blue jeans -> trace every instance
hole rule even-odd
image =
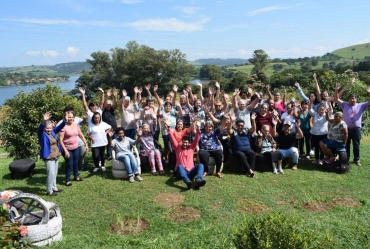
[[[134,173],[135,175],[139,174],[138,166],[137,161],[135,157],[132,153],[130,153],[128,154],[120,155],[118,158],[119,161],[123,162],[126,168],[128,175],[129,176],[133,176]]]
[[[294,164],[298,164],[299,153],[297,148],[295,147],[291,147],[291,148],[286,150],[284,149],[279,149],[279,150],[283,155],[284,158],[290,158],[292,159],[292,163]]]
[[[348,158],[349,161],[350,159],[350,153],[351,139],[353,143],[353,147],[354,161],[359,161],[360,159],[360,148],[361,132],[361,128],[359,127],[357,128],[348,128],[348,137],[346,145],[346,150]]]
[[[136,140],[136,133],[135,129],[127,129],[123,132],[125,132],[125,136],[130,138],[134,140]]]
[[[70,176],[73,169],[73,172],[74,178],[78,178],[79,177],[78,168],[79,156],[80,152],[80,148],[78,147],[77,149],[73,150],[68,150],[70,156],[69,158],[65,158],[66,160],[67,165],[66,170],[66,175],[65,182],[70,182]]]
[[[188,171],[181,165],[178,166],[176,170],[177,177],[182,179],[185,183],[191,181],[190,179],[193,179],[196,175],[196,181],[201,181],[204,173],[204,166],[203,164],[199,164],[195,166],[189,171]]]

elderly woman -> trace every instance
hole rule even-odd
[[[336,159],[334,156],[334,152],[339,148],[345,148],[348,137],[348,132],[347,125],[343,120],[343,113],[341,112],[336,112],[334,115],[334,119],[330,119],[328,112],[326,113],[328,122],[331,123],[331,128],[329,128],[327,136],[327,139],[320,141],[320,147],[323,152],[326,159],[324,157],[324,161],[327,163],[331,163],[335,161]]]
[[[97,172],[101,167],[102,171],[106,171],[104,153],[105,147],[108,143],[107,135],[110,130],[111,130],[111,126],[108,124],[102,121],[100,112],[95,112],[92,117],[92,126],[88,128],[88,133],[90,136],[92,153],[95,167],[93,171]]]
[[[46,183],[47,187],[47,195],[56,196],[57,192],[61,192],[56,185],[56,181],[58,170],[58,164],[60,155],[63,150],[58,141],[59,140],[56,134],[65,126],[68,115],[65,113],[64,121],[61,124],[54,128],[52,122],[49,120],[51,116],[49,112],[46,112],[43,117],[43,120],[39,127],[37,131],[38,139],[40,146],[40,157],[44,162],[46,167],[47,175]]]
[[[122,127],[118,127],[115,132],[117,138],[112,140],[113,132],[109,131],[109,143],[113,148],[116,154],[117,160],[123,162],[127,171],[129,179],[129,183],[135,182],[135,180],[139,182],[143,180],[139,173],[137,161],[131,150],[132,146],[135,146],[139,141],[142,134],[142,130],[138,131],[136,141],[126,136],[125,135],[125,131]]]
[[[199,144],[199,157],[200,161],[204,166],[204,176],[208,175],[208,165],[209,157],[214,157],[216,164],[216,174],[219,178],[223,178],[221,171],[220,173],[222,163],[222,159],[223,153],[222,148],[219,144],[218,137],[220,133],[224,128],[225,124],[225,120],[224,118],[220,127],[213,130],[214,125],[212,121],[207,121],[204,126],[204,130],[205,131],[201,132]]]
[[[256,127],[257,131],[263,130],[262,129],[262,127],[266,125],[269,127],[270,133],[272,130],[272,122],[273,114],[269,112],[268,111],[269,104],[265,103],[261,105],[261,108],[259,113],[257,113],[255,121],[256,123]]]
[[[79,175],[78,169],[78,165],[80,154],[80,150],[78,144],[78,136],[82,140],[86,149],[86,153],[88,152],[88,148],[87,143],[83,134],[79,126],[73,122],[75,117],[74,112],[71,111],[67,113],[67,123],[63,129],[59,133],[60,139],[60,143],[64,151],[65,158],[67,165],[65,173],[66,174],[65,183],[66,186],[72,186],[70,179],[71,172],[73,171],[74,179],[76,181],[84,181]]]
[[[270,126],[268,125],[263,125],[261,131],[258,132],[258,136],[256,140],[256,153],[260,154],[268,160],[272,166],[274,175],[279,173],[284,174],[283,170],[282,169],[282,161],[283,157],[282,153],[278,150],[277,149],[277,144],[270,133]],[[277,171],[276,162],[278,163],[278,169]]]
[[[142,127],[142,136],[138,138],[140,142],[140,152],[141,156],[144,156],[149,158],[149,162],[151,169],[151,174],[157,177],[158,173],[156,170],[156,163],[157,165],[159,170],[159,174],[161,175],[165,175],[165,171],[163,169],[161,154],[159,150],[155,148],[154,138],[153,136],[155,132],[157,122],[156,121],[156,117],[157,116],[153,115],[153,119],[152,126],[148,124],[143,124]],[[139,127],[137,125],[137,131],[139,131]],[[137,121],[138,123],[138,118]]]

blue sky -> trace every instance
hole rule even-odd
[[[124,47],[128,41],[133,40],[156,49],[179,49],[186,54],[188,60],[203,58],[250,58],[255,49],[264,49],[271,58],[292,58],[321,55],[342,47],[362,43],[370,42],[370,31],[369,20],[370,0],[345,1],[337,0],[286,1],[208,0],[0,0],[1,13],[0,18],[0,66],[48,65],[74,61],[85,61],[94,51],[107,51],[116,47]]]

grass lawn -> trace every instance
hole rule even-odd
[[[234,228],[240,225],[244,216],[248,218],[265,213],[278,211],[288,216],[296,214],[308,228],[333,235],[333,248],[370,248],[370,207],[369,186],[370,172],[368,168],[370,160],[370,137],[365,137],[362,142],[362,168],[352,164],[352,172],[342,175],[324,172],[304,159],[299,162],[299,171],[293,171],[286,166],[285,175],[274,175],[270,172],[258,173],[254,179],[241,175],[233,174],[224,169],[224,179],[219,179],[213,176],[206,176],[207,184],[200,191],[186,190],[183,182],[172,178],[169,171],[166,177],[152,176],[146,172],[142,174],[144,181],[131,184],[126,181],[113,179],[109,162],[107,172],[81,172],[84,182],[74,182],[72,187],[64,187],[64,163],[61,159],[57,182],[64,191],[55,197],[45,196],[46,190],[45,182],[46,173],[43,161],[38,161],[33,179],[19,177],[15,180],[11,180],[8,168],[11,158],[0,157],[1,189],[18,189],[22,191],[36,194],[48,201],[56,202],[60,207],[63,219],[63,241],[53,244],[50,248],[234,248],[232,240]],[[140,219],[147,221],[148,228],[141,233],[128,235],[117,235],[111,232],[111,224],[117,224],[129,231],[134,231]],[[182,202],[169,207],[164,206],[172,197]],[[190,210],[189,216],[181,216],[180,210]],[[333,199],[346,198],[338,200],[334,206]],[[123,219],[133,219],[128,224]],[[90,168],[93,162],[89,161]],[[350,204],[347,208],[345,204]]]

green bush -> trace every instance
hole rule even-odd
[[[237,229],[233,241],[236,247],[242,249],[274,249],[278,248],[289,249],[318,248],[330,248],[334,246],[330,244],[332,240],[330,235],[320,235],[316,232],[307,228],[294,216],[287,217],[280,213],[267,214],[269,215],[256,216],[250,220],[245,217],[242,226]]]
[[[62,111],[67,106],[74,106],[76,115],[82,117],[83,111],[82,103],[72,96],[64,94],[59,86],[51,85],[50,84],[45,87],[41,87],[37,88],[30,93],[25,93],[21,91],[12,99],[6,101],[5,104],[1,110],[0,129],[1,133],[0,136],[6,151],[10,153],[9,157],[14,157],[15,159],[30,158],[37,159],[39,156],[39,147],[37,135],[37,129],[46,111],[50,112],[53,120],[57,122],[62,119],[63,115]]]

